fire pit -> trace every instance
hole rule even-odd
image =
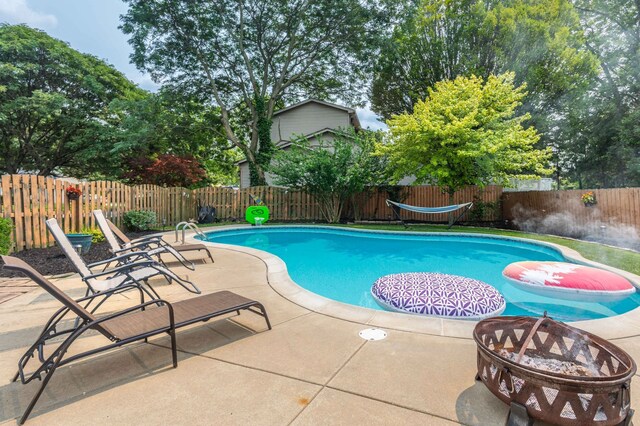
[[[504,402],[512,406],[507,424],[511,425],[532,424],[533,418],[559,425],[628,425],[634,412],[630,408],[630,382],[636,371],[636,364],[626,352],[600,337],[545,317],[540,318],[524,317],[496,317],[480,321],[475,327],[474,338],[477,344],[477,379],[482,381],[492,393]]]

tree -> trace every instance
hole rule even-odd
[[[584,40],[578,16],[569,0],[509,0],[505,1],[481,0],[421,0],[396,29],[381,51],[376,66],[371,98],[373,110],[386,118],[405,112],[411,112],[415,103],[424,98],[436,82],[463,76],[477,75],[486,78],[490,75],[511,71],[516,72],[516,84],[526,83],[530,94],[527,100],[533,109],[551,105],[568,92],[584,88],[584,80],[594,75],[597,62],[592,54],[583,45]]]
[[[208,95],[212,104],[218,107],[226,136],[245,156],[252,170],[253,185],[264,183],[264,168],[269,164],[272,151],[269,138],[264,136],[277,105],[307,97],[329,98],[335,95],[346,101],[358,96],[358,88],[367,74],[367,66],[381,32],[379,24],[384,15],[378,12],[376,1],[344,0],[276,0],[272,1],[250,0],[225,0],[202,2],[182,0],[126,0],[130,7],[123,19],[122,30],[129,35],[134,52],[132,59],[139,69],[149,71],[156,80],[171,81],[186,91]],[[248,112],[247,120],[235,121],[233,115],[244,109]],[[249,130],[243,135],[245,126]]]
[[[540,146],[553,146],[557,163],[564,166],[565,159],[556,158],[569,139],[566,133],[569,117],[597,73],[597,58],[584,44],[585,39],[577,13],[570,0],[419,0],[415,8],[407,14],[407,19],[395,28],[393,35],[384,45],[375,68],[371,99],[372,109],[385,118],[406,112],[411,113],[416,103],[425,98],[438,81],[454,79],[459,76],[475,75],[484,78],[506,72],[515,72],[515,84],[520,85],[526,83],[529,94],[519,108],[519,113],[530,113],[532,123],[541,134]]]
[[[574,101],[566,113],[566,125],[558,128],[563,132],[564,143],[558,147],[558,156],[565,166],[564,176],[580,188],[632,186],[640,185],[640,131],[637,123],[640,117],[640,2],[633,0],[576,0],[574,4],[580,15],[585,34],[585,47],[599,58],[600,66],[597,78],[591,80],[589,88],[585,95]]]
[[[65,43],[49,36],[45,33],[25,26],[0,24],[0,173],[16,173],[20,171],[32,171],[42,175],[48,175],[64,167],[90,169],[103,163],[97,160],[108,148],[109,140],[104,138],[105,125],[108,121],[107,106],[113,99],[141,96],[142,91],[111,66],[92,56],[80,53],[72,49]]]
[[[205,170],[195,157],[189,155],[179,156],[168,154],[163,154],[154,159],[143,157],[137,157],[129,159],[129,171],[122,176],[131,183],[138,184],[151,184],[168,187],[182,187],[191,188],[201,186],[205,183],[207,175]]]
[[[312,196],[319,204],[322,216],[331,224],[339,221],[345,205],[354,195],[363,191],[368,187],[386,183],[385,161],[381,157],[374,155],[375,143],[379,137],[378,133],[364,131],[359,133],[351,132],[336,134],[332,141],[322,141],[319,147],[311,148],[309,142],[303,139],[296,141],[290,149],[278,151],[268,172],[274,173],[276,184],[304,191]]]
[[[396,179],[412,175],[416,176],[416,183],[438,184],[449,195],[451,205],[456,191],[468,185],[505,184],[510,177],[529,178],[547,174],[551,171],[546,167],[550,156],[550,150],[538,150],[533,147],[540,137],[533,127],[525,128],[521,124],[529,118],[528,114],[516,116],[515,112],[525,96],[525,86],[515,87],[513,72],[497,76],[491,76],[485,81],[479,77],[459,77],[454,80],[437,82],[425,100],[416,102],[413,113],[394,116],[388,122],[390,135],[388,143],[381,148],[389,157],[390,167]]]
[[[160,155],[172,155],[180,157],[193,156],[207,171],[207,183],[224,184],[232,184],[238,180],[237,168],[234,163],[242,158],[236,148],[227,141],[220,118],[219,109],[208,105],[195,96],[185,97],[165,85],[157,94],[150,94],[143,99],[114,101],[110,106],[110,111],[114,118],[113,134],[114,144],[109,154],[120,159],[123,167],[113,169],[114,176],[119,177],[128,172],[129,158],[136,158],[135,162],[139,163],[142,157],[152,162]]]

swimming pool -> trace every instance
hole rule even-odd
[[[608,303],[593,303],[569,301],[535,295],[516,288],[502,277],[502,270],[510,263],[523,260],[566,261],[562,254],[553,248],[531,242],[485,235],[415,234],[384,232],[368,232],[324,227],[277,226],[208,231],[206,241],[250,247],[271,253],[279,257],[286,263],[289,275],[297,284],[319,295],[342,302],[383,311],[370,294],[371,286],[376,279],[384,275],[403,272],[437,272],[465,276],[483,281],[493,286],[503,294],[507,303],[504,315],[540,315],[546,310],[551,317],[566,321],[602,318],[621,314],[640,306],[640,297],[638,293],[620,301]]]

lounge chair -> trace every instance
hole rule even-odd
[[[146,250],[153,249],[164,246],[170,247],[179,254],[190,251],[204,251],[213,264],[214,260],[208,247],[203,244],[193,244],[171,245],[167,243],[159,236],[148,236],[132,240],[131,240],[114,224],[110,220],[106,219],[100,210],[94,210],[94,215],[97,220],[96,212],[100,212],[106,223],[112,232],[122,243],[121,247],[124,249],[129,247],[132,248]],[[102,231],[102,227],[98,221],[98,224]]]
[[[161,237],[155,236],[139,242],[133,243],[127,238],[125,234],[120,232],[122,235],[120,239],[125,238],[128,242],[120,244],[115,234],[109,225],[109,221],[105,217],[101,210],[94,210],[93,214],[99,227],[110,247],[112,254],[115,256],[136,251],[144,251],[150,256],[155,256],[160,263],[164,264],[161,258],[161,254],[165,253],[171,255],[178,260],[181,264],[189,269],[194,270],[194,264],[186,259],[176,250],[171,246],[165,243]]]
[[[151,258],[147,253],[142,251],[127,253],[108,259],[90,264],[86,264],[73,247],[60,227],[56,219],[52,218],[46,221],[47,227],[62,250],[88,287],[87,294],[102,292],[131,284],[134,284],[151,297],[160,298],[153,288],[148,284],[147,279],[160,275],[164,276],[169,282],[175,281],[189,291],[197,294],[201,293],[197,286],[191,282],[180,277]],[[113,269],[96,273],[91,272],[92,267],[111,264],[117,262],[118,266]],[[146,287],[141,284],[146,283]]]
[[[63,292],[22,260],[8,256],[1,256],[4,268],[13,271],[22,272],[64,305],[48,321],[36,341],[19,360],[18,371],[13,378],[14,383],[19,378],[24,385],[36,378],[42,380],[42,384],[19,421],[19,425],[25,422],[57,368],[78,359],[133,342],[140,341],[159,334],[168,333],[171,337],[171,343],[173,366],[177,367],[176,329],[222,315],[235,312],[239,315],[241,310],[247,310],[265,318],[268,329],[272,328],[264,306],[260,303],[228,291],[221,291],[173,303],[162,300],[151,300],[123,310],[98,317],[81,305],[82,301],[90,303],[93,299],[109,296],[115,289],[88,296],[76,301]],[[71,344],[88,330],[95,330],[108,339],[110,343],[75,355],[65,356]],[[60,322],[69,313],[82,319],[67,329]],[[33,371],[25,373],[25,369],[30,360],[40,360],[40,365]],[[45,348],[46,344],[57,345],[50,356],[46,357]],[[68,336],[62,340],[60,336]]]

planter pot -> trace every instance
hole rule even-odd
[[[93,235],[91,234],[65,234],[73,246],[81,246],[81,252],[84,253],[90,249],[92,241]]]
[[[73,200],[78,200],[80,198],[80,194],[73,193],[69,193],[68,192],[67,197],[70,201]]]
[[[591,207],[597,204],[596,202],[584,202],[585,207]]]

